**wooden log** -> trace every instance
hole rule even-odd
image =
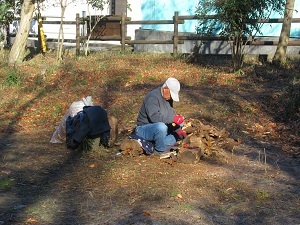
[[[199,162],[202,156],[202,153],[200,148],[192,149],[186,149],[182,148],[184,149],[180,149],[177,155],[177,162],[180,163],[191,164],[195,164]]]
[[[96,36],[98,37],[94,37],[89,40],[108,40],[117,41],[121,41],[122,39],[122,37],[120,36]],[[131,37],[130,36],[126,36],[125,39],[126,40],[131,40]]]
[[[129,139],[124,139],[120,144],[120,149],[124,155],[129,155],[133,157],[143,154],[143,150],[141,146],[140,145],[137,140]]]
[[[189,119],[185,122],[188,127],[184,127],[183,129],[189,131],[194,131],[189,134],[187,138],[182,141],[182,146],[188,145],[193,148],[199,148],[204,158],[219,158],[225,155],[225,151],[232,152],[234,147],[240,144],[242,142],[239,140],[235,140],[229,137],[229,133],[224,129],[219,129],[209,124],[204,124],[199,120],[193,119]],[[187,128],[192,127],[191,130]]]
[[[118,119],[116,117],[112,116],[108,116],[108,118],[109,124],[111,128],[110,133],[110,137],[109,146],[112,147],[117,140],[118,136]]]

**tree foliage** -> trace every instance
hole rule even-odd
[[[105,5],[108,4],[109,4],[110,0],[86,0],[87,4],[88,4],[94,9],[103,10]]]
[[[9,24],[13,19],[13,12],[12,14],[9,10],[13,7],[12,6],[10,1],[0,1],[0,49],[2,50],[6,42],[6,40],[5,40],[7,36],[6,32],[4,32],[6,28],[7,24]]]
[[[0,23],[3,24],[10,23],[8,22],[12,21],[13,17],[13,13],[12,13],[8,10],[12,9],[12,5],[10,1],[0,1]]]
[[[197,29],[198,33],[206,35],[218,34],[225,37],[231,44],[232,56],[235,70],[241,69],[242,63],[242,45],[244,44],[243,37],[250,37],[261,32],[261,25],[263,24],[257,22],[258,19],[268,19],[273,11],[282,12],[284,5],[284,0],[208,0],[200,0],[195,12],[199,17]],[[214,15],[216,19],[212,19],[206,15]]]
[[[8,23],[12,21],[16,15],[20,15],[21,11],[21,9],[23,1],[21,0],[0,0],[0,21],[3,22],[8,22]]]
[[[10,23],[13,21],[16,14],[20,14],[21,7],[20,3],[21,3],[20,1],[6,0],[0,0],[0,42],[2,41],[7,42],[3,39],[6,39],[7,35],[6,31],[5,33],[4,31],[8,25]],[[1,47],[3,47],[2,45]]]

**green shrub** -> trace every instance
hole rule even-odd
[[[3,86],[8,87],[12,86],[16,85],[14,86],[19,86],[21,83],[18,73],[15,71],[8,71],[10,72],[6,72],[6,76],[7,75],[5,80],[5,84],[4,82]]]

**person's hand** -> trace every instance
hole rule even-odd
[[[181,126],[182,127],[184,123],[184,117],[180,115],[175,115],[173,121],[174,119],[174,123]]]
[[[176,132],[178,136],[181,140],[187,137],[187,133],[183,130],[181,129]]]
[[[178,131],[176,130],[181,129],[180,125],[175,124],[175,122],[171,122],[173,123],[166,124],[168,128],[168,133],[172,133]]]

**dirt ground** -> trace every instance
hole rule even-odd
[[[1,134],[1,176],[5,176],[13,183],[13,187],[1,191],[1,224],[180,224],[300,224],[300,164],[299,160],[280,153],[278,147],[262,142],[247,140],[229,155],[228,163],[221,165],[211,162],[202,161],[197,164],[177,164],[172,166],[153,156],[147,156],[143,155],[138,157],[114,156],[115,150],[100,149],[81,155],[72,153],[65,148],[64,144],[49,144],[50,131],[40,130],[30,134],[16,133],[12,136]]]
[[[277,78],[275,83],[256,67],[256,76],[251,81],[247,78],[242,85],[209,85],[194,79],[200,72],[193,77],[192,67],[182,69],[189,70],[189,77],[183,74],[180,78],[182,82],[181,101],[176,107],[181,113],[207,121],[221,128],[225,127],[234,138],[241,138],[243,142],[231,151],[225,151],[226,161],[222,162],[207,159],[195,164],[176,163],[172,165],[156,156],[141,155],[136,157],[117,155],[118,146],[108,149],[100,147],[84,153],[72,152],[66,148],[64,144],[51,144],[49,140],[69,105],[75,99],[77,90],[73,90],[66,83],[55,86],[59,91],[53,91],[41,97],[39,105],[29,104],[22,108],[23,112],[9,118],[13,121],[19,121],[2,127],[0,135],[0,179],[1,183],[0,196],[0,224],[19,225],[23,224],[56,225],[147,225],[233,225],[265,224],[280,225],[300,225],[300,163],[298,133],[297,126],[290,126],[282,122],[275,122],[275,115],[281,112],[270,108],[267,115],[266,109],[270,104],[269,97],[279,93],[280,85],[287,80]],[[153,84],[135,80],[136,84],[127,89],[126,85],[116,90],[112,89],[99,92],[104,85],[91,92],[100,99],[111,90],[115,98],[102,100],[101,106],[113,100],[118,103],[111,104],[110,112],[119,107],[127,113],[120,122],[120,139],[126,138],[126,132],[133,127],[136,114],[145,93],[163,80],[163,78],[152,79]],[[58,94],[64,92],[64,106],[57,115],[51,115],[50,121],[56,122],[48,126],[39,123],[28,125],[27,119],[34,117],[34,121],[38,121],[44,115],[35,113],[43,106],[44,111],[48,110],[47,105],[51,105]],[[251,112],[243,104],[241,114],[234,111],[225,114],[226,108],[209,108],[217,98],[226,105],[251,102]],[[153,72],[144,70],[143,65],[147,59],[133,59],[128,56],[128,62],[141,66],[134,71],[135,78],[141,69],[143,73]],[[82,70],[76,78],[92,76],[92,71],[86,72]],[[147,60],[153,60],[158,68],[163,66],[164,62],[155,58]],[[179,74],[181,65],[175,68],[176,61],[171,68]],[[207,73],[208,65],[202,67],[201,74]],[[2,109],[7,105],[3,102],[8,100],[2,97]],[[2,94],[9,93],[10,89],[2,89]],[[121,68],[119,72],[126,73],[126,69]],[[6,117],[11,112],[5,109]],[[126,83],[130,86],[132,82],[128,79]],[[98,81],[108,87],[107,82]],[[87,94],[81,90],[79,96]],[[129,105],[124,105],[125,98]],[[96,81],[91,78],[90,82]],[[118,77],[117,71],[114,75]]]

